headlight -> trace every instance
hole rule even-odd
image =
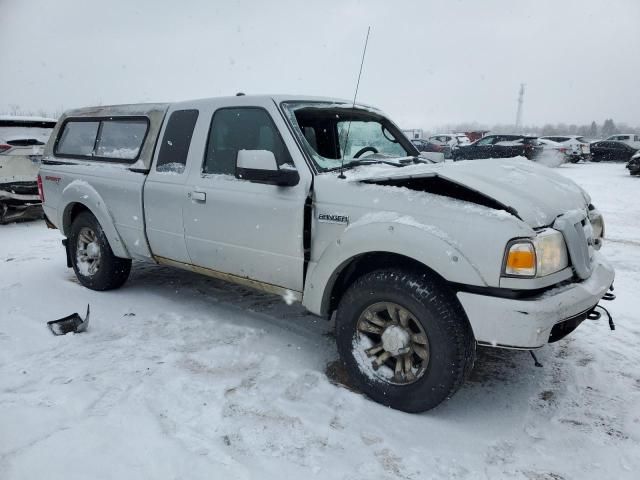
[[[568,266],[568,254],[563,236],[559,231],[548,228],[539,232],[533,240],[514,240],[508,244],[503,269],[504,274],[508,276],[527,277],[542,277],[560,271]]]
[[[542,277],[560,271],[568,266],[568,254],[564,238],[561,232],[549,228],[539,232],[534,241],[537,258],[537,276]]]

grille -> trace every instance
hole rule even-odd
[[[593,242],[593,230],[586,213],[581,211],[572,211],[557,217],[553,227],[563,233],[572,265],[578,277],[584,280],[590,277],[592,272]]]

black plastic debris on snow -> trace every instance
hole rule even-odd
[[[77,312],[73,314],[60,319],[47,322],[47,326],[54,335],[65,335],[72,332],[77,333],[85,332],[88,328],[90,312],[90,308],[87,304],[87,312],[84,321]]]

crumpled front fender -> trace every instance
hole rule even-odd
[[[317,260],[310,262],[306,278],[303,299],[303,305],[312,312],[321,315],[327,314],[333,286],[341,271],[354,259],[361,255],[376,252],[392,253],[408,257],[424,265],[437,273],[448,281],[486,287],[487,283],[479,271],[463,253],[455,241],[435,227],[419,224],[409,217],[398,216],[384,221],[368,223],[364,222],[356,222],[348,227],[337,240],[327,247]]]

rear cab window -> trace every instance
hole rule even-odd
[[[58,140],[55,153],[58,154],[72,156],[87,156],[92,154],[95,144],[99,127],[99,122],[93,121],[70,121],[66,123]]]
[[[105,118],[71,118],[66,120],[56,141],[53,155],[75,158],[103,161],[134,163],[138,158],[148,130],[149,122],[146,117],[109,117]]]
[[[146,120],[129,120],[127,121],[103,121],[101,127],[95,149],[95,155],[99,157],[131,160],[136,159],[142,146],[142,142],[146,134],[147,124]]]

